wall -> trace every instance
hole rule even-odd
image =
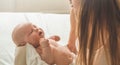
[[[69,11],[69,0],[0,0],[0,11],[10,11],[10,12],[12,11],[15,12],[13,11],[18,12],[43,12],[58,13],[68,13]]]
[[[10,12],[15,10],[15,0],[0,0],[0,12]]]

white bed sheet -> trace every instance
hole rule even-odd
[[[12,41],[11,34],[13,29],[16,25],[20,23],[29,21],[37,25],[42,28],[43,28],[43,29],[45,32],[46,38],[52,35],[58,35],[62,38],[61,39],[58,43],[62,45],[65,45],[66,44],[68,40],[70,27],[70,22],[69,24],[70,19],[69,14],[51,14],[45,13],[47,14],[43,13],[0,13],[0,43],[1,41],[0,46],[0,65],[12,65],[14,64],[14,60],[15,46]]]

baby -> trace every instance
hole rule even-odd
[[[27,23],[20,24],[14,28],[16,29],[13,30],[12,37],[12,38],[17,47],[21,47],[26,45],[29,44],[33,46],[39,55],[41,59],[47,63],[47,64],[52,65],[56,64],[57,65],[70,65],[72,62],[74,58],[74,54],[67,49],[67,47],[63,46],[60,45],[55,42],[60,40],[59,36],[51,36],[50,38],[46,39],[45,40],[45,35],[44,31],[40,28],[36,26],[29,22],[25,22]],[[26,51],[27,53],[27,50]]]

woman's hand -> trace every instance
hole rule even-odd
[[[69,47],[63,46],[58,46],[60,47],[56,47],[54,50],[54,56],[56,65],[68,65],[72,63],[75,58],[75,54],[71,52],[68,48]]]

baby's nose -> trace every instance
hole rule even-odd
[[[38,30],[38,31],[40,36],[42,33],[44,32],[40,30]]]
[[[39,34],[42,34],[42,31],[40,31]]]

